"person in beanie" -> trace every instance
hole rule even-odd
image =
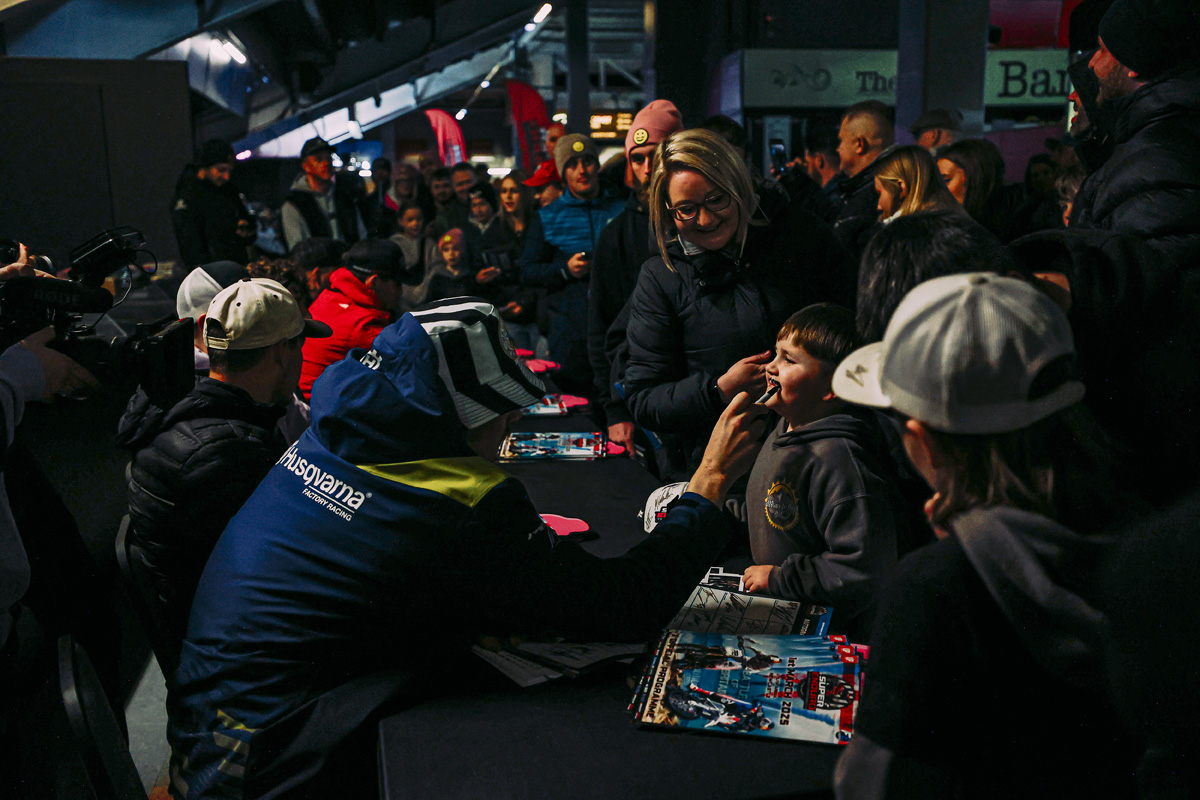
[[[588,285],[596,246],[604,227],[621,212],[623,204],[619,198],[603,195],[599,179],[598,148],[590,138],[577,134],[568,134],[558,140],[554,153],[555,165],[565,181],[566,193],[558,200],[538,211],[526,237],[524,252],[520,261],[522,285],[548,289],[547,301],[551,317],[547,336],[551,358],[562,366],[555,380],[565,392],[593,395],[591,366],[587,350]]]
[[[248,249],[257,239],[257,226],[236,188],[230,181],[235,157],[231,146],[223,140],[211,140],[204,143],[184,172],[172,201],[171,217],[185,273],[202,264],[226,260],[244,264],[248,262]]]
[[[683,128],[681,116],[674,103],[658,98],[639,111],[634,118],[625,140],[626,183],[633,189],[623,211],[604,228],[597,244],[588,293],[588,353],[598,398],[605,412],[609,439],[622,445],[631,453],[634,425],[623,400],[614,390],[614,364],[625,347],[625,320],[614,326],[635,286],[641,266],[652,253],[648,197],[650,180],[654,167],[654,154],[658,144],[671,134]]]
[[[118,446],[133,452],[129,475],[129,540],[149,574],[168,626],[167,637],[177,647],[182,640],[192,597],[211,550],[225,526],[287,446],[276,426],[290,404],[300,374],[301,348],[306,337],[328,337],[329,327],[304,317],[292,294],[275,280],[243,278],[215,294],[202,317],[211,367],[188,394],[166,408],[139,386],[118,426]]]
[[[1114,482],[1102,435],[1080,404],[1085,388],[1075,375],[1073,336],[1065,314],[1050,298],[1027,282],[987,272],[934,278],[913,288],[896,310],[883,340],[855,351],[838,366],[831,385],[836,396],[856,404],[891,410],[902,426],[904,451],[934,492],[925,508],[939,540],[904,557],[881,593],[870,644],[870,670],[855,722],[855,735],[834,772],[837,798],[948,797],[992,798],[1137,797],[1132,772],[1139,755],[1106,698],[1103,665],[1106,620],[1090,598],[1104,538],[1095,534],[1130,511]]]
[[[1193,455],[1200,446],[1200,349],[1200,161],[1196,157],[1200,131],[1200,5],[1180,0],[1115,0],[1099,23],[1098,47],[1090,61],[1104,114],[1091,122],[1104,128],[1112,153],[1085,179],[1074,200],[1069,230],[1034,233],[1012,243],[1014,251],[1034,273],[1058,273],[1070,288],[1071,312],[1084,378],[1090,383],[1089,406],[1130,455],[1125,461],[1141,495],[1164,504],[1200,481],[1200,462]]]
[[[747,397],[724,418],[715,452],[678,503],[647,539],[619,559],[598,559],[571,542],[559,542],[535,511],[522,484],[494,464],[499,446],[523,407],[542,397],[544,387],[516,356],[495,307],[472,298],[452,298],[403,316],[372,343],[329,368],[313,390],[313,426],[280,460],[224,531],[197,591],[175,688],[168,699],[172,780],[192,798],[237,796],[376,797],[375,738],[379,718],[395,710],[407,687],[428,688],[443,664],[478,634],[564,630],[595,641],[640,640],[667,623],[729,537],[720,506],[730,481],[752,462],[764,425]]]

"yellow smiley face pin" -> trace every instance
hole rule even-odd
[[[633,135],[633,141],[635,145],[642,145],[646,143],[648,139],[648,131],[643,128],[638,128]]]
[[[575,152],[580,153],[585,149],[585,144],[581,141],[577,141],[573,143],[572,148]]]

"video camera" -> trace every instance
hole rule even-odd
[[[137,265],[136,256],[146,243],[142,233],[134,228],[126,226],[106,230],[71,250],[68,280],[43,277],[16,277],[0,284],[0,350],[9,347],[34,332],[52,325],[56,334],[50,346],[83,365],[103,383],[121,383],[135,377],[155,403],[166,408],[189,391],[194,383],[194,368],[192,320],[171,318],[152,323],[138,324],[133,335],[106,337],[94,334],[95,322],[84,323],[84,314],[104,314],[113,307],[113,295],[101,285],[107,277],[118,270]],[[0,259],[0,263],[12,263],[20,256],[16,242],[0,241]],[[39,256],[38,266],[53,266],[49,260]]]

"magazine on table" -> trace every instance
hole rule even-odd
[[[506,438],[500,448],[499,457],[501,461],[515,461],[549,459],[572,460],[588,460],[606,457],[606,436],[599,432],[532,432],[524,431],[510,433]]]
[[[834,609],[829,607],[722,588],[702,582],[694,590],[668,627],[692,631],[737,634],[795,634],[809,636],[825,635]]]
[[[569,413],[569,409],[561,394],[549,394],[523,409],[523,416],[561,416]]]
[[[642,725],[832,744],[845,744],[852,738],[854,717],[861,692],[863,656],[847,643],[820,636],[740,635],[668,630],[654,647],[655,654],[637,688],[632,705],[634,721]]]

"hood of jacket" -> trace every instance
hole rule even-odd
[[[345,267],[340,267],[329,275],[329,289],[335,293],[343,296],[354,305],[370,308],[382,308],[376,295],[353,271]]]
[[[1200,66],[1193,65],[1169,73],[1114,102],[1111,107],[1115,117],[1113,137],[1116,143],[1126,142],[1141,130],[1149,125],[1176,116],[1190,116],[1194,120],[1200,117]]]
[[[476,455],[467,444],[451,396],[439,376],[439,362],[434,344],[416,319],[407,313],[378,334],[370,351],[357,349],[325,370],[321,379],[314,384],[311,400],[311,431],[326,450],[352,464],[396,463],[434,458],[467,457]]]
[[[272,428],[285,413],[285,406],[256,403],[244,389],[208,377],[200,377],[192,390],[168,410],[162,409],[151,400],[140,386],[131,399],[118,425],[117,445],[125,450],[136,451],[148,446],[159,434],[172,428],[178,423],[196,419],[225,418],[243,420],[267,429]]]
[[[1093,573],[1106,543],[1099,537],[1084,537],[1043,515],[1009,506],[980,507],[951,519],[950,527],[988,591],[1037,661],[1053,674],[1088,685],[1098,685],[1101,680],[1101,657],[1107,622],[1071,582]]]
[[[847,405],[842,410],[796,429],[780,433],[773,442],[774,448],[786,448],[828,438],[838,438],[849,439],[874,452],[885,452],[888,447],[887,439],[880,427],[879,418],[873,410],[864,407]],[[787,424],[781,420],[779,424]]]

